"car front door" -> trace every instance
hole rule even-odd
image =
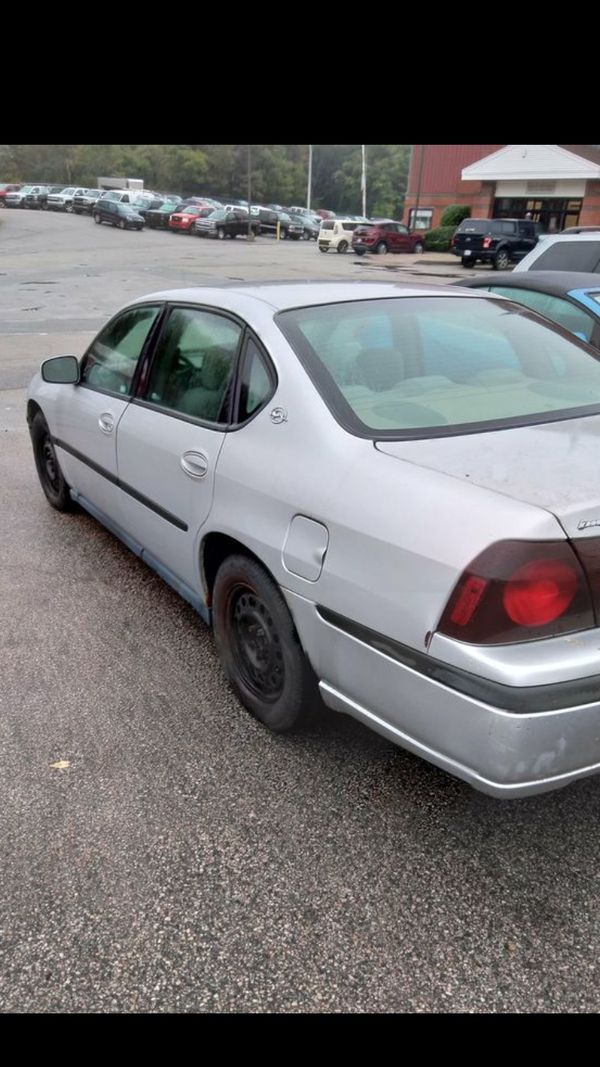
[[[396,232],[395,237],[395,250],[399,252],[411,252],[412,248],[408,228],[400,224],[395,225]]]
[[[143,546],[143,555],[163,576],[194,602],[190,594],[202,595],[198,544],[201,528],[212,506],[216,465],[229,422],[234,376],[244,327],[236,320],[216,310],[190,306],[172,306],[165,321],[148,372],[143,374],[138,394],[118,423],[117,456],[122,495],[121,506],[126,532]]]
[[[81,364],[79,385],[56,385],[55,415],[52,428],[56,446],[60,451],[60,461],[68,484],[98,510],[118,523],[118,477],[116,447],[117,427],[129,403],[136,367],[150,340],[161,310],[159,305],[145,305],[122,312],[101,331],[84,356]]]

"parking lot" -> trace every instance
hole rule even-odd
[[[264,1012],[596,1012],[600,1007],[597,966],[600,938],[600,846],[595,827],[600,813],[600,779],[588,779],[557,793],[507,803],[490,799],[340,715],[329,714],[306,734],[272,736],[242,709],[223,681],[210,634],[191,608],[87,514],[62,515],[49,509],[35,475],[24,411],[25,386],[45,355],[79,353],[118,305],[151,290],[225,280],[323,278],[453,281],[464,273],[449,257],[321,255],[312,242],[213,241],[160,231],[124,232],[94,225],[89,218],[7,210],[0,215],[0,531],[2,542],[0,717],[1,738],[0,1011],[7,1012],[259,1011]]]

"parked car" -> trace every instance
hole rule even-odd
[[[200,218],[207,212],[211,213],[213,209],[206,206],[194,205],[185,205],[179,207],[176,212],[172,213],[169,218],[168,227],[172,232],[192,233],[192,227],[195,221]]]
[[[596,274],[555,271],[537,271],[499,272],[491,279],[489,274],[466,278],[451,284],[466,288],[484,290],[513,300],[543,315],[600,350],[600,277]]]
[[[318,236],[318,247],[321,252],[327,253],[330,249],[342,254],[348,251],[352,246],[353,237],[358,227],[367,224],[367,220],[363,219],[359,221],[344,218],[322,219]]]
[[[293,239],[297,240],[302,239],[304,232],[304,224],[293,220],[291,216],[286,212],[278,212],[279,233],[280,239]]]
[[[4,199],[4,206],[14,208],[26,208],[36,209],[40,207],[40,198],[48,194],[48,187],[43,185],[23,185],[17,190],[7,193]]]
[[[423,234],[418,232],[412,232],[402,223],[391,220],[372,222],[357,227],[352,236],[352,247],[354,252],[360,256],[370,251],[379,254],[390,252],[400,252],[420,254],[424,251]]]
[[[239,210],[229,211],[218,209],[196,219],[194,227],[195,234],[200,237],[211,237],[221,240],[227,237],[234,239],[238,236],[246,236],[248,232],[248,212],[243,212]],[[256,237],[261,233],[261,224],[259,219],[255,219],[250,216],[250,227]]]
[[[547,238],[536,247],[516,266],[515,271],[544,270],[573,271],[591,273],[600,273],[600,232],[588,232],[587,233],[559,235]]]
[[[49,192],[42,205],[43,209],[65,211],[63,212],[72,213],[74,209],[74,201],[76,196],[83,196],[85,193],[85,189],[78,187],[52,187]]]
[[[526,256],[537,243],[539,235],[539,225],[530,220],[522,219],[492,219],[470,218],[462,221],[458,227],[452,239],[451,250],[453,254],[460,257],[463,267],[474,266],[478,261],[491,263],[495,270],[506,270],[511,262],[515,262]]]
[[[144,218],[129,204],[100,198],[94,206],[92,214],[95,224],[107,223],[122,229],[131,229],[142,230],[144,226]]]
[[[20,191],[21,185],[17,183],[0,183],[0,209],[5,208],[5,197],[10,193],[14,193]]]
[[[160,209],[165,201],[161,198],[147,195],[145,196],[141,196],[133,201],[131,205],[135,211],[143,217],[145,221],[147,220],[148,212]]]
[[[291,207],[284,209],[291,216],[295,215],[305,217],[311,221],[315,225],[319,228],[321,221],[321,217],[315,212],[308,208],[296,207]]]
[[[93,208],[102,195],[100,189],[81,189],[74,194],[73,201],[73,213],[78,214],[92,214]]]
[[[145,218],[147,226],[154,229],[168,229],[168,225],[171,215],[180,209],[180,205],[172,201],[165,201],[160,208],[147,211]]]
[[[28,391],[27,416],[40,483],[50,504],[61,512],[79,503],[188,599],[213,630],[224,672],[246,708],[273,731],[291,730],[324,702],[486,792],[505,798],[545,791],[600,771],[600,494],[597,459],[600,442],[600,362],[593,348],[511,300],[450,287],[290,283],[271,286],[243,285],[153,293],[125,307],[103,328],[80,361],[71,355],[45,361]],[[69,525],[67,538],[86,533]]]
[[[317,240],[320,228],[320,219],[317,225],[309,215],[299,215],[289,214],[293,224],[300,226],[302,230],[301,237],[305,240]]]

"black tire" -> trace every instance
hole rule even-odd
[[[413,252],[414,254],[418,254],[419,255],[424,253],[424,246],[422,242],[417,242],[414,247]]]
[[[97,225],[102,223],[102,219],[98,213],[94,213],[93,215],[94,221]]]
[[[349,246],[347,241],[343,240],[337,245],[337,254],[345,254],[347,251]]]
[[[226,235],[224,229],[222,228],[218,228],[217,231],[217,239],[220,240],[224,240]]]
[[[388,247],[385,241],[379,241],[374,250],[376,254],[384,254],[388,252]]]
[[[66,213],[73,213],[74,208],[73,207],[73,203],[71,202],[67,202],[65,209]]]
[[[312,235],[310,231],[308,230],[304,230],[302,235],[302,239],[306,241],[310,241]]]
[[[364,256],[365,254],[365,250],[363,249],[354,249],[355,254],[359,256]]]
[[[51,506],[60,511],[68,511],[73,510],[75,506],[70,494],[68,485],[63,475],[56,455],[49,428],[42,413],[38,411],[33,418],[30,429],[35,462],[40,482],[47,499]]]
[[[77,215],[79,215],[81,214],[81,210],[78,208],[74,207],[73,209],[73,213]]]
[[[320,252],[325,254],[327,253],[329,249],[325,247],[319,246],[319,250]]]
[[[510,258],[508,250],[505,248],[500,248],[493,260],[493,269],[502,271],[508,269],[510,262]]]
[[[283,229],[280,229],[280,240],[285,240],[289,237],[288,236],[287,230]]]
[[[118,225],[121,230],[125,230],[127,227],[126,220],[124,219],[120,219],[118,223]]]
[[[461,257],[461,263],[463,267],[468,267],[473,266],[476,262],[476,260],[470,257]]]
[[[318,707],[320,699],[315,678],[302,649],[290,613],[275,582],[255,560],[241,555],[232,555],[225,560],[218,571],[213,592],[213,624],[217,651],[226,676],[242,703],[257,719],[276,732],[291,731],[308,718],[312,709]]]

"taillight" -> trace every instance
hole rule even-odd
[[[492,242],[492,237],[488,236],[486,236],[483,240],[483,248],[488,250],[491,246]]]
[[[574,550],[568,542],[529,542],[505,541],[496,543],[475,559],[464,571],[449,600],[439,624],[439,631],[448,636],[471,643],[486,644],[512,643],[592,628],[595,624],[594,612],[586,575]]]

